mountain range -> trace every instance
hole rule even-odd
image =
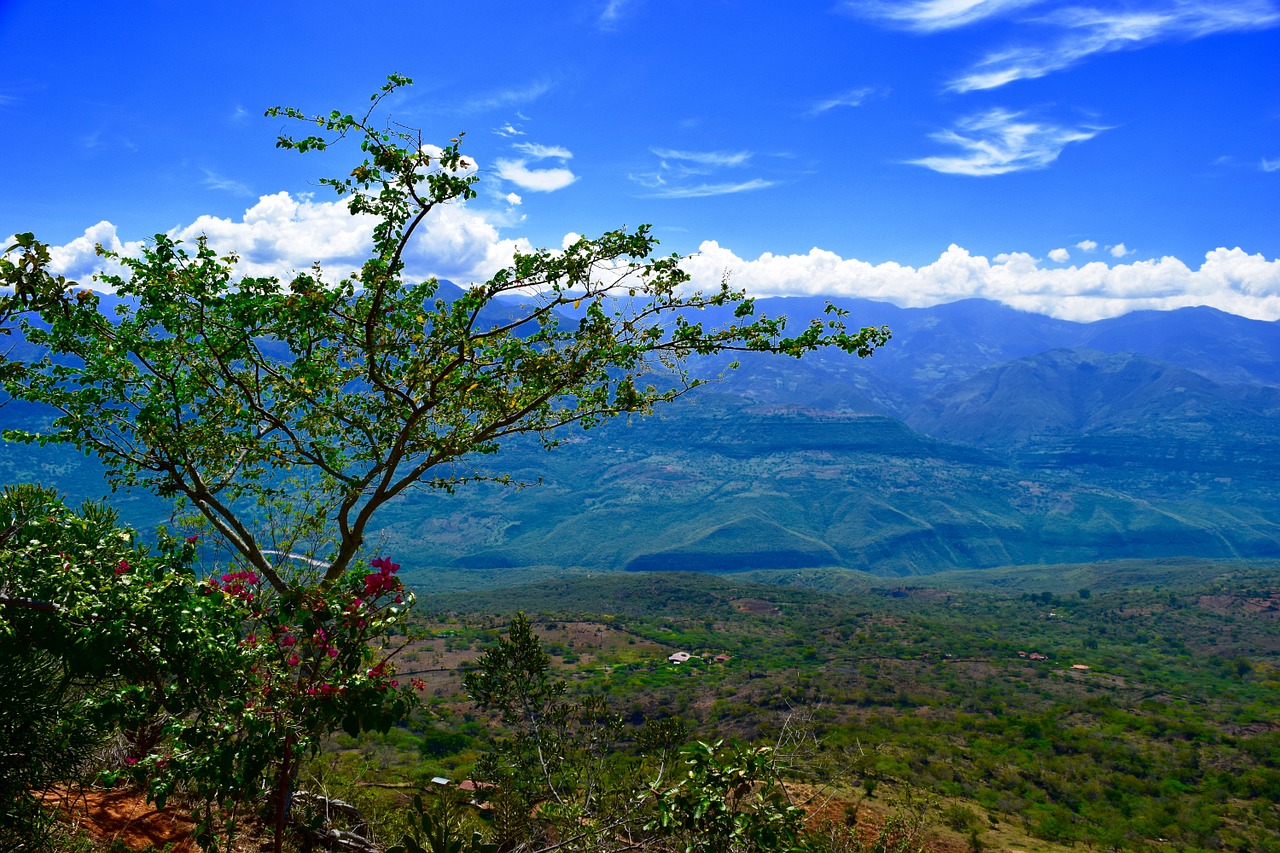
[[[452,495],[423,491],[403,496],[386,509],[375,545],[453,578],[524,579],[549,570],[803,571],[820,568],[853,569],[885,575],[915,575],[947,570],[1175,557],[1272,558],[1280,551],[1280,326],[1203,308],[1135,313],[1091,323],[1066,322],[975,299],[920,309],[846,299],[838,303],[857,325],[888,325],[894,339],[868,360],[825,352],[797,359],[751,354],[733,371],[721,356],[692,363],[695,374],[719,378],[647,418],[571,433],[549,454],[528,441],[509,443],[490,465],[531,487],[469,486]],[[0,479],[38,479],[83,497],[94,493],[95,464],[62,448],[0,447]],[[757,313],[786,314],[795,325],[822,314],[821,298],[758,299]],[[146,528],[163,515],[163,505],[145,495],[117,500],[127,518]],[[0,417],[7,427],[31,413],[6,407]]]

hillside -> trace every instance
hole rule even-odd
[[[734,372],[723,359],[694,362],[693,370],[716,381],[647,418],[567,435],[554,453],[518,441],[474,462],[478,471],[508,475],[530,488],[471,485],[452,495],[424,491],[404,495],[388,508],[374,539],[421,567],[444,571],[455,585],[507,583],[558,572],[637,570],[749,571],[837,568],[909,576],[949,570],[1155,557],[1264,558],[1280,556],[1280,497],[1272,487],[1280,460],[1280,327],[1204,309],[1139,313],[1090,324],[1063,322],[974,299],[920,310],[850,299],[845,305],[857,323],[891,325],[895,338],[869,361],[824,353],[800,360],[748,355]],[[42,480],[78,498],[102,494],[95,463],[63,448],[0,447],[0,475],[9,481]],[[127,519],[147,529],[165,520],[165,508],[152,498],[117,495]],[[758,312],[788,314],[795,326],[821,311],[820,299],[759,300]],[[12,403],[0,413],[6,427],[37,425],[41,413]]]

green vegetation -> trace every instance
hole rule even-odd
[[[588,429],[616,417],[647,413],[704,383],[684,365],[689,356],[741,352],[797,355],[827,347],[865,357],[889,338],[887,328],[845,329],[846,312],[833,308],[788,337],[785,318],[757,316],[753,302],[724,283],[712,294],[690,291],[678,257],[655,257],[656,243],[645,227],[581,239],[562,251],[521,254],[487,282],[453,293],[434,280],[410,281],[405,260],[419,226],[438,206],[474,198],[477,178],[456,137],[440,149],[381,113],[386,98],[411,81],[393,74],[363,116],[273,108],[267,115],[303,122],[313,135],[278,137],[278,147],[303,153],[356,143],[361,160],[349,173],[322,181],[372,224],[373,251],[358,270],[334,279],[317,265],[286,280],[240,276],[235,255],[219,257],[202,238],[190,249],[161,233],[134,258],[103,250],[105,296],[54,273],[49,246],[20,233],[0,258],[0,332],[20,340],[0,358],[0,379],[8,396],[26,405],[34,429],[7,429],[6,440],[37,445],[60,442],[99,459],[111,488],[137,488],[170,502],[184,537],[162,531],[153,555],[100,504],[72,513],[52,491],[21,486],[0,498],[0,639],[22,652],[4,678],[24,702],[7,711],[0,749],[21,768],[0,776],[1,831],[20,837],[41,818],[33,788],[73,777],[80,768],[12,758],[37,747],[73,759],[110,734],[129,742],[127,754],[100,763],[105,779],[131,777],[161,807],[179,790],[202,814],[198,839],[208,848],[229,840],[245,811],[270,821],[275,852],[281,852],[303,760],[333,731],[386,733],[407,714],[414,690],[391,676],[411,600],[390,557],[371,554],[365,538],[377,513],[414,486],[449,493],[470,481],[511,482],[482,463],[511,440],[527,436],[545,450],[570,425]],[[210,534],[218,568],[200,569],[197,529]],[[31,685],[43,668],[54,670],[48,690]],[[702,310],[719,311],[719,326],[701,322]]]
[[[935,576],[927,586],[870,586],[857,594],[818,593],[704,575],[616,575],[484,593],[487,614],[517,606],[544,614],[533,621],[550,649],[560,651],[572,696],[601,696],[627,720],[681,719],[704,737],[736,737],[750,743],[775,738],[788,715],[807,711],[827,748],[861,749],[865,758],[848,785],[871,793],[906,783],[951,805],[940,815],[959,835],[989,840],[1010,824],[1043,841],[1130,850],[1157,849],[1161,838],[1183,850],[1276,850],[1280,827],[1280,714],[1273,701],[1280,684],[1280,592],[1276,572],[1221,564],[1147,565],[1148,578],[1133,564],[1117,573],[1129,586],[1097,584],[1082,598],[1078,581],[1058,579],[1054,593],[1036,582],[1056,579],[1047,571],[999,572],[981,592]],[[422,607],[483,650],[506,625],[496,615],[471,614],[478,596],[431,596]],[[455,677],[440,673],[427,706],[446,729],[465,716]],[[1062,568],[1075,575],[1105,575],[1108,566]],[[666,660],[677,649],[701,656],[679,666]],[[1016,585],[1012,593],[991,589],[1001,582]]]

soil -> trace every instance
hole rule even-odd
[[[46,802],[57,806],[70,822],[104,845],[118,842],[130,850],[143,851],[149,847],[174,853],[200,853],[193,837],[194,821],[171,810],[156,810],[140,792],[122,789],[104,791],[57,791],[46,795]]]

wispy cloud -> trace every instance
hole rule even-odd
[[[667,161],[678,161],[695,164],[699,166],[713,168],[733,167],[745,165],[752,156],[751,152],[743,151],[736,152],[718,151],[708,151],[702,152],[657,148],[651,148],[652,153]]]
[[[598,25],[603,29],[609,30],[615,29],[629,6],[633,5],[633,0],[607,0],[598,18]]]
[[[912,2],[895,2],[891,0],[848,0],[843,5],[844,9],[854,14],[883,21],[889,24],[921,32],[932,32],[956,28],[988,18],[1006,14],[1011,11],[1033,5],[1040,0],[916,0]]]
[[[1052,28],[1057,33],[1046,41],[1007,47],[992,52],[962,74],[950,81],[947,88],[958,93],[996,88],[1018,80],[1035,79],[1073,66],[1095,55],[1140,48],[1159,42],[1178,39],[1189,40],[1223,32],[1262,29],[1280,25],[1280,10],[1268,0],[1246,0],[1242,2],[1191,2],[1175,0],[1140,9],[1128,8],[1066,7],[1023,22],[1029,25]]]
[[[1260,168],[1265,172],[1269,173],[1273,172],[1280,171],[1280,159],[1270,160],[1264,157],[1261,160]]]
[[[497,135],[508,138],[516,136],[524,136],[526,132],[509,122],[498,128],[496,128],[492,131]]]
[[[204,174],[203,185],[210,189],[229,192],[235,195],[253,197],[254,193],[246,184],[226,177],[208,169],[203,169]]]
[[[650,190],[649,197],[674,198],[695,198],[731,194],[762,189],[773,186],[776,182],[757,177],[731,180],[711,180],[720,172],[749,166],[753,152],[715,150],[703,151],[681,150],[655,147],[649,150],[660,159],[657,167],[654,171],[630,174],[631,180]]]
[[[1063,149],[1070,143],[1089,140],[1105,129],[1100,127],[1066,127],[1030,120],[1022,113],[995,109],[960,120],[954,128],[930,135],[935,141],[958,147],[961,153],[950,156],[935,156],[906,161],[942,173],[975,176],[990,176],[1025,170],[1045,168],[1057,159]]]
[[[850,90],[840,94],[820,101],[811,106],[805,113],[810,116],[816,116],[839,107],[859,107],[875,90],[871,88],[865,87]]]
[[[741,182],[712,184],[706,183],[694,185],[658,187],[650,195],[654,197],[667,198],[697,198],[733,194],[764,189],[774,186],[777,182],[757,178]]]
[[[522,143],[514,144],[515,149],[534,159],[552,158],[565,159],[571,159],[573,155],[568,149],[558,146],[549,146],[533,143]]]
[[[516,87],[490,92],[467,101],[463,107],[467,112],[479,112],[525,104],[536,100],[551,90],[552,86],[549,82],[539,81],[520,87]]]

